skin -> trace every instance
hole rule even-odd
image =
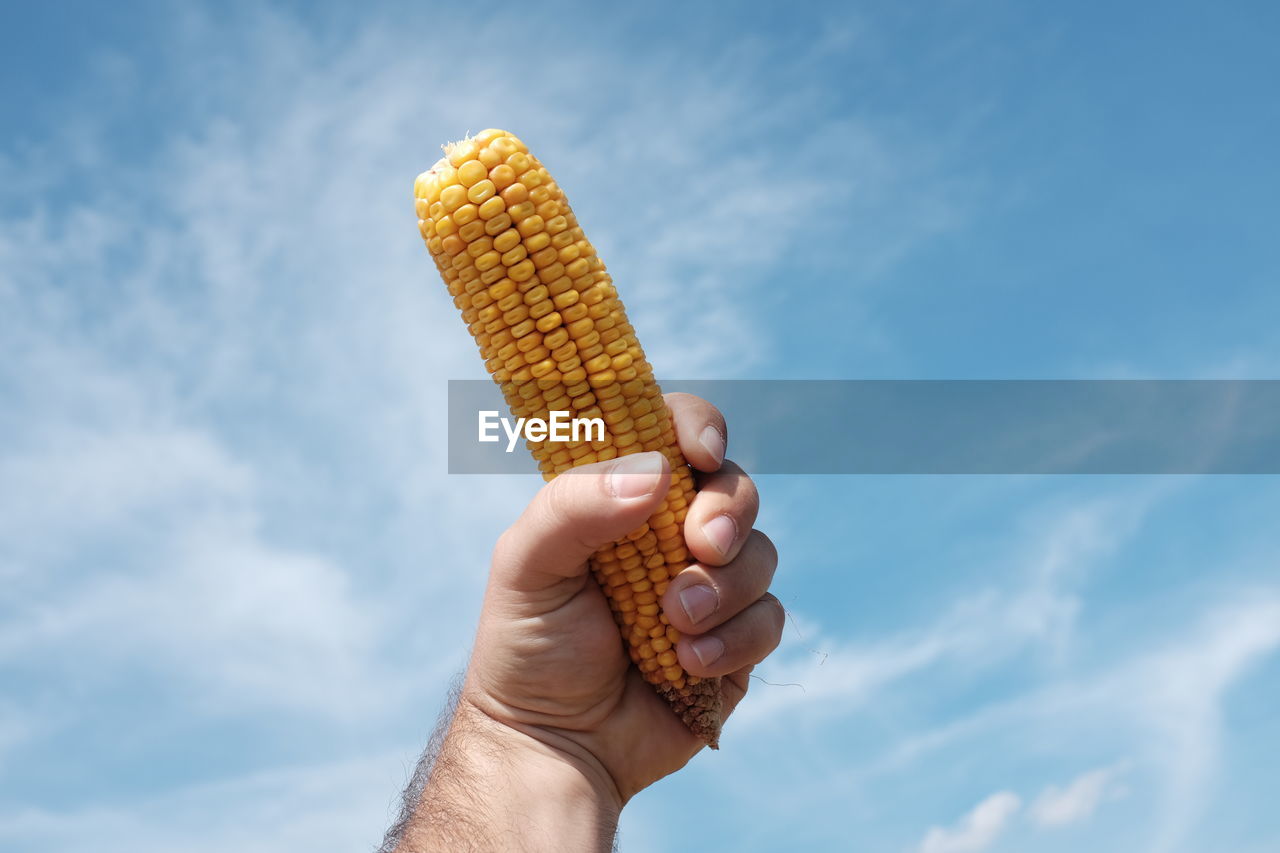
[[[683,767],[703,746],[629,663],[603,594],[587,570],[592,552],[641,525],[664,498],[671,474],[662,454],[648,453],[579,468],[548,483],[496,545],[474,648],[455,711],[425,781],[384,848],[399,851],[590,851],[611,849],[620,809],[640,790]],[[720,412],[693,395],[667,394],[682,452],[699,474],[699,491],[684,522],[688,548],[696,561],[672,581],[661,603],[672,624],[684,635],[677,648],[680,664],[692,675],[721,677],[725,711],[730,713],[746,694],[750,670],[779,644],[784,621],[784,609],[768,591],[778,557],[767,537],[752,529],[758,509],[757,490],[739,467],[723,459],[726,429]],[[683,606],[681,593],[699,585],[710,587],[713,610],[694,623]]]

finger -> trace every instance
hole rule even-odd
[[[644,523],[665,496],[670,482],[670,467],[662,453],[650,452],[624,456],[616,460],[578,467],[545,485],[516,522],[499,538],[493,561],[495,580],[514,589],[542,589],[560,580],[585,573],[589,556],[601,547],[620,538]]]
[[[662,598],[662,608],[671,624],[683,634],[699,634],[727,622],[765,594],[776,570],[777,552],[768,537],[758,531],[752,531],[738,557],[725,567],[709,567],[695,563],[685,569],[671,581]]]
[[[767,593],[762,598],[716,629],[698,636],[682,638],[676,647],[679,663],[690,674],[701,677],[722,676],[760,662],[780,644],[786,614],[777,598]]]
[[[719,469],[724,459],[727,445],[727,427],[720,411],[703,399],[690,394],[676,392],[664,395],[664,400],[671,413],[680,450],[695,469],[706,472],[712,472]]]
[[[754,483],[736,464],[727,460],[718,472],[701,476],[699,490],[689,507],[684,524],[684,532],[687,545],[693,557],[706,565],[724,566],[736,557],[753,526],[759,509],[759,497]]]
[[[725,718],[729,716],[745,696],[749,688],[749,681],[755,664],[749,665],[722,677],[722,713]]]

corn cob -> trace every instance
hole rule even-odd
[[[658,605],[670,581],[691,562],[681,528],[695,489],[691,472],[677,445],[671,418],[606,268],[584,235],[559,186],[518,137],[495,128],[445,147],[446,156],[415,180],[414,194],[421,235],[514,416],[547,419],[551,411],[567,411],[575,418],[600,418],[607,424],[604,440],[559,442],[548,440],[527,442],[547,481],[571,468],[642,451],[661,451],[670,460],[673,476],[669,492],[648,523],[593,555],[590,568],[606,595],[632,661],[696,736],[715,747],[721,725],[720,680],[689,676],[678,663],[674,646],[680,637]]]

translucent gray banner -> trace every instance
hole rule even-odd
[[[1280,474],[1280,380],[691,380],[663,380],[663,391],[691,393],[709,400],[725,414],[729,428],[729,456],[754,474]],[[494,427],[500,440],[483,443],[478,440],[480,412],[491,411],[510,418],[498,388],[489,380],[450,380],[448,408],[449,473],[536,473],[536,468],[522,440],[510,453],[501,427]]]

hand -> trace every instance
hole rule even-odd
[[[670,472],[662,454],[648,453],[582,467],[549,483],[498,543],[463,698],[496,720],[554,745],[575,749],[598,762],[614,784],[620,801],[687,763],[702,745],[630,664],[604,596],[587,569],[591,553],[644,523],[668,490]],[[778,555],[765,535],[751,529],[759,507],[756,488],[738,466],[723,460],[725,425],[718,410],[691,394],[667,395],[681,450],[700,475],[700,489],[687,514],[684,533],[695,562],[672,581],[662,600],[663,611],[684,636],[676,648],[681,667],[696,676],[722,676],[725,709],[730,712],[745,695],[750,669],[774,649],[780,640],[784,614],[778,600],[767,593]],[[627,484],[625,488],[610,488],[614,475]]]
[[[590,554],[644,523],[664,497],[670,482],[669,465],[661,453],[644,453],[575,469],[546,485],[496,547],[475,645],[448,741],[466,740],[448,758],[471,766],[467,802],[485,801],[485,788],[502,785],[505,793],[488,799],[488,806],[520,816],[531,833],[545,832],[554,849],[575,849],[566,826],[575,822],[590,836],[591,822],[608,824],[634,793],[684,766],[703,746],[630,663],[605,598],[587,567]],[[766,536],[752,529],[758,509],[758,494],[748,477],[734,464],[723,460],[725,427],[721,414],[708,403],[688,394],[667,395],[681,451],[699,473],[699,491],[685,518],[685,537],[695,562],[673,579],[660,604],[682,636],[676,650],[681,667],[695,676],[721,676],[726,717],[746,694],[750,670],[779,644],[785,618],[780,602],[767,592],[778,558]],[[549,814],[555,791],[572,807],[558,815]],[[583,823],[583,799],[590,799],[593,818]],[[439,775],[439,763],[423,798],[426,803]],[[529,803],[513,804],[523,790],[535,795]],[[589,848],[608,839],[596,838],[579,846]]]

